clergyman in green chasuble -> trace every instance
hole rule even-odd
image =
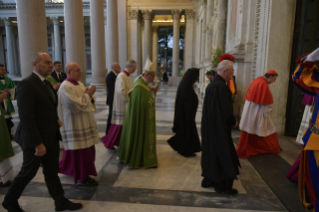
[[[142,166],[145,168],[156,167],[158,164],[156,152],[156,137],[155,114],[155,102],[151,92],[151,88],[141,75],[134,83],[131,88],[129,92],[129,99],[125,115],[124,123],[122,131],[120,143],[118,156],[120,161],[122,161],[131,168],[138,168]]]

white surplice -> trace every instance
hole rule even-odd
[[[91,103],[91,98],[88,94],[84,94],[86,87],[79,81],[79,85],[75,85],[65,80],[61,85],[59,91],[59,101],[58,112],[60,120],[63,122],[63,126],[60,129],[61,134],[64,148],[64,150],[69,150],[84,149],[92,146],[98,143],[99,136],[96,119],[95,120],[94,112],[96,112],[95,104]]]
[[[123,125],[126,108],[128,102],[129,96],[128,98],[128,93],[132,85],[132,81],[131,76],[127,76],[124,72],[121,72],[116,78],[114,95],[113,106],[112,120],[112,124],[121,125]]]
[[[275,127],[269,116],[271,111],[272,111],[272,104],[270,105],[265,105],[259,104],[249,101],[246,100],[245,103],[240,122],[239,126],[240,130],[242,130],[250,134],[255,134],[261,137],[265,137],[270,135],[276,132]]]

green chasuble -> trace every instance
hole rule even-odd
[[[12,149],[11,139],[8,132],[6,125],[6,122],[4,116],[4,112],[1,106],[0,107],[0,114],[1,112],[0,119],[0,157],[0,163],[5,159],[14,156],[13,147]]]
[[[5,86],[1,81],[0,79],[0,94],[6,89],[11,89],[16,88],[16,87],[15,83],[9,78],[10,77],[4,76]],[[10,96],[9,94],[4,100],[6,105],[7,105],[7,110],[5,114],[6,115],[10,115],[14,113],[15,112],[14,107],[11,101]]]
[[[142,166],[146,168],[152,167],[158,165],[156,151],[156,137],[155,114],[155,104],[154,99],[151,92],[151,88],[140,76],[134,83],[131,88],[129,92],[129,99],[126,111],[125,116],[121,137],[118,155],[120,161],[122,161],[131,168],[138,168]]]
[[[57,82],[50,74],[46,79],[47,81],[51,83],[52,86],[54,86]]]

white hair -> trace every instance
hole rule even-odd
[[[221,72],[226,69],[230,68],[233,64],[233,62],[228,60],[224,60],[222,61],[221,61],[218,65],[216,69],[217,72]]]

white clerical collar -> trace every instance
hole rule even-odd
[[[112,71],[117,77],[118,74],[113,70]]]
[[[39,77],[42,82],[46,79],[45,78],[36,72],[34,70],[33,73],[34,73]]]

